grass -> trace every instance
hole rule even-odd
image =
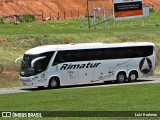
[[[27,93],[23,93],[9,94],[0,95],[1,96],[0,103],[0,111],[160,111],[160,108],[157,106],[160,106],[160,103],[158,98],[160,98],[160,89],[159,84],[144,84],[142,85],[128,85],[114,86],[106,87],[84,88],[63,89],[51,90],[47,90],[35,91]]]
[[[145,85],[136,85],[109,87],[84,88],[70,89],[47,90],[42,91],[38,91],[27,93],[23,93],[11,94],[1,95],[0,103],[4,103],[0,105],[0,110],[12,110],[19,111],[17,110],[24,111],[51,111],[49,110],[56,111],[93,111],[95,110],[100,111],[159,111],[160,109],[158,106],[160,106],[159,100],[156,98],[160,97],[159,93],[160,91],[159,84],[149,84]]]
[[[158,62],[160,59],[160,28],[155,25],[160,22],[160,12],[152,12],[150,16],[150,23],[148,18],[144,18],[145,23],[143,26],[141,19],[135,19],[132,27],[129,20],[121,21],[121,26],[114,26],[113,20],[108,21],[108,24],[106,28],[97,25],[97,29],[90,29],[89,31],[87,24],[87,19],[85,22],[83,28],[80,28],[80,19],[70,19],[62,21],[54,21],[38,22],[26,23],[22,23],[18,25],[10,24],[11,23],[0,24],[0,56],[1,54],[0,61],[0,87],[6,87],[19,86],[18,77],[18,66],[14,65],[13,63],[16,58],[22,56],[26,50],[34,47],[46,44],[59,44],[63,43],[66,38],[72,43],[91,42],[115,43],[124,42],[124,41],[131,42],[151,42],[155,43],[156,47],[157,55],[157,62],[156,75],[160,75],[160,63]],[[11,74],[16,73],[13,75]]]

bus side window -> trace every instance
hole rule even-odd
[[[38,67],[41,67],[42,70],[46,70],[47,67],[54,53],[55,52],[50,51],[52,52],[49,52],[43,53],[39,55],[40,57],[44,56],[46,57],[36,62],[39,62],[40,66]]]
[[[113,54],[114,51],[110,48],[105,48],[107,49],[102,49],[102,54],[101,52],[102,56],[102,60],[113,59],[115,55],[116,54]]]
[[[152,55],[154,50],[153,46],[146,46],[148,47],[144,47],[143,50],[145,57],[148,56]]]
[[[94,60],[101,60],[101,50],[99,49],[94,49],[90,50],[86,50],[86,55],[87,61]]]
[[[66,61],[62,58],[64,58],[63,53],[63,51],[59,51],[56,56],[53,62],[52,66],[65,62]]]

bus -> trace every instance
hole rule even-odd
[[[115,81],[119,83],[136,81],[139,78],[149,77],[154,75],[155,67],[155,44],[148,42],[136,42],[134,43],[117,43],[113,44],[95,43],[87,43],[71,44],[51,45],[47,45],[36,47],[26,51],[22,59],[21,63],[21,67],[19,77],[21,84],[25,86],[32,86],[40,88],[46,87],[53,88],[57,88],[61,86],[80,84],[87,84],[101,82],[111,81]]]

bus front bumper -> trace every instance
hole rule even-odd
[[[19,77],[20,82],[22,86],[36,86],[35,79],[34,81],[32,77]]]

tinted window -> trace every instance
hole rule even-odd
[[[102,49],[102,53],[101,56],[102,54],[102,59],[115,59],[128,58],[143,57],[149,56],[153,54],[153,46],[141,46],[139,47],[130,47],[116,48],[112,48]]]
[[[51,58],[54,53],[55,52],[45,52],[47,53],[43,53],[39,55],[39,57],[46,56],[45,58],[38,61],[37,63],[40,65],[42,66],[40,66],[42,70],[42,71],[46,70]],[[38,68],[37,67],[37,69],[38,69]]]
[[[55,52],[48,52],[44,53],[35,55],[31,55],[25,54],[21,63],[21,70],[20,75],[24,77],[26,77],[30,76],[35,75],[44,71],[47,69],[48,63],[49,63],[51,58],[54,53]],[[41,59],[38,60],[34,62],[34,67],[31,66],[31,62],[35,59],[40,57],[44,57],[45,55],[45,58]]]
[[[101,49],[94,49],[90,50],[84,50],[84,58],[83,56],[84,61],[95,60],[101,60]]]
[[[152,55],[153,51],[153,46],[140,46],[138,47],[127,47],[111,48],[97,49],[93,49],[77,50],[60,51],[58,51],[58,52],[53,63],[53,65],[58,64],[65,62],[69,62],[84,61],[98,60],[111,59],[116,59],[127,58],[144,57]]]
[[[98,60],[102,59],[101,58],[101,50],[99,49],[90,49],[88,50],[78,50],[64,51],[60,51],[58,52],[54,61],[53,65],[65,62],[70,62],[83,61]]]

